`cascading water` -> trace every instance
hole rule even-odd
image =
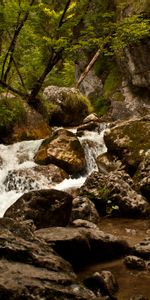
[[[36,168],[37,166],[34,162],[34,156],[42,142],[42,140],[32,141],[25,141],[6,146],[1,144],[0,147],[0,216],[1,218],[9,206],[13,204],[23,193],[33,190],[50,188],[52,187],[56,189],[62,190],[66,190],[72,188],[80,187],[84,182],[88,174],[97,169],[96,161],[96,157],[102,153],[106,152],[106,147],[103,140],[104,130],[105,132],[106,125],[104,124],[100,129],[100,133],[95,131],[95,132],[84,131],[83,137],[79,137],[80,142],[84,148],[87,165],[86,175],[76,178],[71,178],[63,180],[62,182],[56,185],[52,186],[50,179],[43,175],[38,176]]]

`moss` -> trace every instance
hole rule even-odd
[[[87,113],[91,113],[93,110],[93,108],[90,101],[86,97],[79,93],[75,93],[71,92],[67,93],[68,92],[63,92],[62,94],[64,101],[64,106],[67,107],[67,110],[72,112],[73,111],[75,110],[79,112],[82,112],[82,110],[87,110]]]
[[[50,119],[51,116],[56,107],[56,105],[46,99],[42,97],[41,96],[38,109],[39,111],[47,120]]]
[[[118,69],[117,65],[114,65],[110,71],[104,83],[103,91],[103,95],[106,99],[113,95],[113,94],[115,91],[119,86],[121,81],[119,80],[121,80],[120,73],[118,70]]]
[[[124,97],[122,93],[117,91],[112,95],[112,100],[115,101],[121,102],[124,101]]]
[[[115,0],[116,4],[118,10],[123,10],[127,8],[131,7],[131,8],[135,13],[139,13],[144,11],[147,12],[145,13],[150,12],[150,9],[149,0],[140,0],[142,1],[136,0]]]
[[[25,122],[26,118],[26,112],[22,100],[18,98],[6,98],[8,97],[0,99],[0,132],[6,132],[10,130],[14,125],[19,124]]]
[[[96,112],[98,116],[102,116],[108,113],[108,112],[110,108],[110,102],[107,98],[106,100],[102,95],[100,98],[96,99],[95,103],[93,104],[95,109],[95,113]]]

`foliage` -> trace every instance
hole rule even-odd
[[[26,115],[24,107],[22,101],[16,98],[9,98],[5,97],[5,98],[0,99],[0,132],[6,131],[11,129],[14,124],[17,123],[21,122],[26,119]]]
[[[119,21],[116,16],[116,11],[114,1],[108,0],[95,0],[91,1],[87,0],[78,1],[74,0],[55,1],[51,0],[26,0],[22,1],[10,0],[0,1],[0,85],[7,88],[12,91],[24,96],[32,106],[46,79],[46,84],[55,84],[69,86],[74,84],[74,62],[81,58],[80,53],[88,49],[92,53],[98,49],[106,56],[110,56],[121,49],[132,43],[136,43],[146,36],[149,36],[150,31],[148,18],[143,15],[134,14]],[[108,78],[109,84],[112,79]]]
[[[95,99],[93,103],[94,109],[98,116],[102,116],[106,114],[109,110],[110,106],[110,101],[107,99],[103,97],[105,96],[101,96],[100,98]]]
[[[120,75],[118,69],[116,65],[113,65],[112,68],[109,73],[104,83],[103,91],[103,95],[106,99],[110,97],[116,89],[118,86],[120,82]]]

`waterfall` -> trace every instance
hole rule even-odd
[[[77,188],[81,186],[86,179],[87,175],[91,173],[93,170],[97,170],[96,159],[97,156],[107,151],[103,139],[103,137],[106,126],[105,123],[98,132],[85,131],[79,139],[84,149],[86,161],[87,166],[85,175],[78,178],[71,178],[63,180],[61,183],[54,185],[50,181],[50,179],[43,175],[37,176],[36,165],[34,161],[34,157],[43,140],[35,140],[19,142],[12,145],[6,146],[0,143],[0,216],[1,218],[9,206],[10,206],[25,192],[33,190],[44,189],[49,188],[53,188],[61,190],[66,190],[70,188]],[[75,134],[75,128],[74,131]]]

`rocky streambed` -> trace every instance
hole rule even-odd
[[[129,120],[120,124],[114,124],[106,132],[104,138],[108,149],[107,153],[96,155],[97,167],[93,172],[89,174],[81,187],[62,191],[46,185],[41,189],[39,185],[37,190],[32,190],[32,184],[28,192],[24,194],[13,204],[7,209],[4,215],[0,220],[0,299],[15,300],[33,300],[53,300],[57,299],[68,300],[90,300],[114,299],[123,300],[150,300],[150,288],[149,284],[150,274],[150,201],[149,197],[150,185],[150,176],[149,143],[150,129],[149,116],[139,119]],[[75,177],[86,168],[86,162],[84,156],[84,152],[74,134],[61,129],[43,142],[34,157],[38,165],[42,164],[42,168],[38,176],[38,183],[40,177],[44,173],[44,169],[53,164],[64,171],[63,175],[66,179],[70,175]],[[12,172],[14,183],[17,178],[17,174]],[[80,128],[78,132],[79,136],[85,130]],[[94,120],[95,128],[99,125]],[[6,186],[9,190],[8,179]],[[29,171],[27,177],[32,176]],[[89,121],[88,127],[92,126]],[[63,145],[67,144],[67,148]]]

